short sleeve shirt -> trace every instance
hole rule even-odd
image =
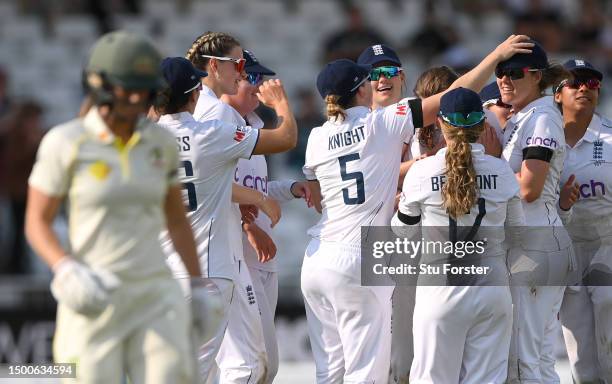
[[[125,144],[112,134],[94,106],[83,119],[76,119],[51,129],[44,138],[39,149],[36,162],[29,179],[29,185],[50,196],[67,197],[69,225],[70,254],[95,269],[99,268],[109,270],[124,279],[136,279],[158,274],[169,274],[165,259],[157,238],[165,223],[163,207],[168,188],[178,182],[177,175],[178,153],[175,140],[167,131],[145,119],[141,120],[129,141]]]

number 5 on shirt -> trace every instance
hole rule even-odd
[[[346,173],[346,166],[348,162],[357,160],[361,159],[358,153],[353,153],[351,154],[345,155],[338,158],[340,169],[341,177],[343,181],[352,180],[354,179],[356,181],[357,191],[357,197],[349,197],[349,192],[348,187],[342,189],[343,198],[345,205],[356,205],[361,204],[365,202],[364,178],[362,172],[354,172]]]

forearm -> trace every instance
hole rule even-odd
[[[256,154],[266,154],[284,152],[293,149],[297,144],[297,138],[298,134],[296,121],[288,102],[283,102],[276,104],[274,109],[280,122],[277,128],[270,130],[269,129],[261,130],[259,140],[253,153]]]
[[[259,205],[265,197],[262,193],[256,190],[240,186],[232,182],[232,202],[240,204],[244,204]]]
[[[497,52],[493,51],[488,55],[474,68],[459,78],[450,86],[449,90],[459,87],[469,88],[478,93],[487,83],[495,68],[499,61],[499,56]]]
[[[280,202],[290,201],[296,198],[293,194],[291,190],[292,185],[297,182],[294,180],[284,180],[280,181],[268,181],[268,196]]]
[[[29,243],[38,256],[52,269],[67,253],[61,245],[56,234],[52,228],[52,222],[48,222],[41,217],[37,217],[32,214],[28,214],[26,218],[25,233]]]

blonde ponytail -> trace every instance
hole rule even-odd
[[[346,112],[343,107],[339,104],[340,102],[340,96],[336,95],[327,95],[325,98],[326,110],[326,114],[328,118],[333,118],[341,122],[346,119]]]
[[[465,214],[469,213],[472,206],[476,203],[479,193],[476,175],[476,171],[474,167],[470,143],[473,143],[477,141],[484,128],[484,122],[468,128],[458,128],[442,123],[442,129],[447,139],[447,150],[445,154],[446,170],[445,174],[446,181],[442,189],[443,205],[450,216],[456,219]]]

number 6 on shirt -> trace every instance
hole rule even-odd
[[[197,206],[197,200],[195,186],[191,181],[186,183],[182,183],[183,189],[185,189],[187,192],[188,203],[185,208],[187,212],[192,212],[196,210]],[[181,165],[185,170],[185,176],[190,177],[194,176],[192,163],[189,161],[182,161]]]

